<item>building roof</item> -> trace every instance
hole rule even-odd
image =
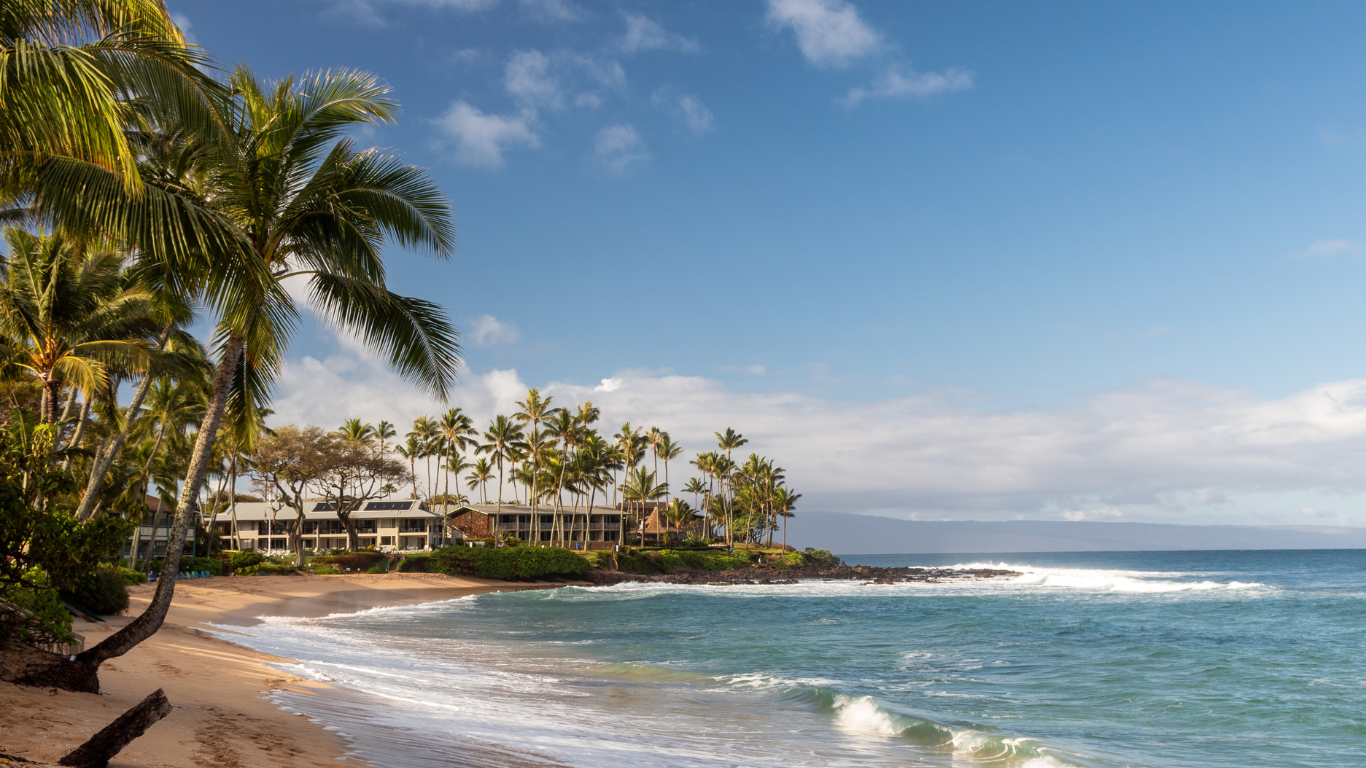
[[[495,515],[499,513],[499,504],[470,504],[450,504],[449,514],[458,514],[465,511],[471,511],[487,515]],[[502,504],[501,509],[501,514],[532,514],[533,510],[530,506],[507,504]],[[612,506],[593,505],[592,514],[613,514],[621,512]],[[553,505],[541,505],[534,511],[538,514],[550,514],[555,511]],[[570,507],[563,507],[561,512],[576,512],[580,514],[588,514],[587,508],[582,506],[577,511]]]
[[[442,518],[441,512],[425,509],[415,500],[377,500],[366,502],[361,509],[352,513],[352,519],[361,520],[407,518]],[[258,521],[272,519],[271,504],[264,502],[237,502],[236,513],[238,521]],[[305,520],[336,520],[336,514],[331,504],[322,501],[310,500],[305,502]],[[296,516],[295,510],[285,506],[274,512],[274,520],[293,520]],[[218,515],[218,520],[222,521],[230,518],[229,508],[225,507]]]

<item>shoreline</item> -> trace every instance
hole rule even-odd
[[[203,629],[206,624],[248,627],[269,616],[315,618],[376,608],[442,601],[485,593],[553,588],[565,582],[525,583],[417,573],[224,577],[179,582],[166,622],[154,636],[125,655],[100,667],[101,695],[76,693],[0,683],[0,753],[12,757],[52,764],[153,691],[162,687],[173,707],[172,713],[123,750],[110,764],[111,768],[217,766],[232,768],[273,768],[277,766],[335,766],[340,759],[365,763],[348,753],[345,741],[316,721],[284,711],[266,697],[280,689],[311,696],[332,686],[295,677],[267,665],[293,661],[230,642]],[[106,617],[104,624],[77,620],[72,628],[92,646],[132,620],[149,603],[153,584],[130,587],[130,607],[124,616]]]

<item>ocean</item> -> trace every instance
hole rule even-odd
[[[509,765],[608,766],[1017,766],[1022,767],[1359,766],[1366,756],[1366,550],[847,556],[854,565],[1004,567],[1024,574],[1007,581],[880,585],[838,581],[766,586],[629,585],[516,592],[307,620],[273,618],[225,637],[297,661],[283,669],[337,686],[328,696],[274,693],[277,705],[319,721],[344,736],[356,756],[394,768]]]

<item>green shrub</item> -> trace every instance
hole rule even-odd
[[[243,568],[236,571],[237,575],[250,576],[259,574],[266,575],[290,575],[297,572],[296,568],[292,565],[288,564],[278,564],[266,562],[261,563]]]
[[[362,552],[346,553],[335,555],[326,555],[315,558],[313,562],[329,564],[343,572],[348,569],[352,572],[369,572],[372,567],[388,559],[385,555],[377,552],[364,551]]]
[[[129,586],[139,584],[146,583],[147,579],[145,574],[131,569],[120,567],[118,570],[122,576],[125,584]]]
[[[342,573],[332,565],[324,563],[320,563],[312,566],[314,574],[325,575],[333,575]]]
[[[400,563],[397,570],[402,573],[421,573],[429,571],[431,557],[427,555],[407,555]]]
[[[107,564],[100,564],[86,576],[78,580],[69,594],[73,600],[97,614],[108,615],[120,613],[128,608],[129,598],[123,574],[117,567]]]
[[[427,559],[427,570],[452,575],[471,575],[498,580],[529,579],[541,576],[580,575],[591,567],[588,560],[577,554],[558,547],[515,547],[496,549],[460,547],[449,547],[439,550]]]
[[[0,625],[0,634],[8,635],[18,640],[40,643],[51,641],[62,643],[74,642],[75,638],[71,630],[73,616],[60,601],[56,590],[50,588],[47,576],[41,569],[33,568],[24,573],[24,579],[36,586],[32,590],[19,584],[12,584],[7,587],[0,586],[0,597],[19,607],[30,611],[37,618],[34,622]]]
[[[229,569],[240,573],[242,569],[258,565],[265,560],[264,556],[258,552],[247,550],[241,550],[232,553],[229,557]]]
[[[369,574],[384,574],[388,573],[393,562],[393,560],[387,557],[383,557],[377,561],[365,571]]]
[[[804,553],[807,560],[813,564],[823,565],[838,566],[842,564],[841,559],[831,553],[827,550],[823,550],[811,548],[806,548]]]
[[[799,567],[804,567],[808,565],[808,558],[803,553],[797,552],[792,552],[784,554],[781,559],[792,566]]]

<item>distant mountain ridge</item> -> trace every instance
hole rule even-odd
[[[1287,526],[1191,525],[1112,522],[1030,521],[911,521],[875,516],[840,513],[810,513],[790,520],[789,543],[799,548],[816,547],[839,553],[880,554],[915,554],[1193,550],[1271,549],[1366,549],[1366,528],[1323,526]]]

